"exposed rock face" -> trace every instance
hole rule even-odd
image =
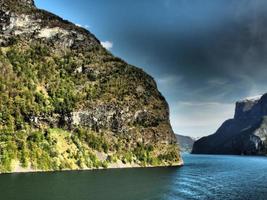
[[[102,47],[98,39],[88,31],[46,11],[37,9],[32,0],[0,0],[0,64],[1,68],[0,89],[0,130],[2,135],[10,134],[9,140],[4,142],[6,146],[11,145],[17,155],[7,151],[9,159],[0,167],[0,171],[12,171],[12,164],[21,159],[21,164],[39,170],[80,169],[97,167],[87,163],[98,163],[98,158],[107,167],[116,165],[114,159],[127,165],[142,166],[179,165],[181,161],[176,143],[176,139],[169,122],[169,110],[167,102],[158,90],[155,81],[148,75],[140,69],[130,65],[113,55]],[[35,144],[38,152],[29,158],[28,153],[19,158],[21,151],[30,152]],[[44,168],[39,154],[46,154],[46,164]],[[100,159],[97,155],[101,154],[104,147],[107,160]],[[58,149],[54,152],[46,152],[52,148]],[[44,149],[44,143],[52,147]],[[60,134],[56,135],[57,129]],[[117,158],[111,159],[112,156]]]
[[[236,102],[235,114],[233,119],[230,119],[224,122],[220,128],[216,132],[216,133],[207,137],[204,137],[199,140],[195,142],[192,153],[201,154],[233,154],[242,155],[240,154],[251,155],[266,154],[267,136],[267,94],[263,95],[263,96]]]
[[[194,139],[188,136],[178,135],[180,134],[175,134],[180,147],[180,150],[183,152],[188,152],[188,153],[192,151],[193,145],[195,141]]]

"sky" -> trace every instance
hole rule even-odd
[[[39,0],[35,0],[37,7],[50,11],[72,22],[89,30],[101,41],[103,46],[110,50],[114,55],[120,57],[129,63],[141,68],[154,77],[160,91],[169,102],[171,123],[175,133],[196,137],[200,137],[214,133],[225,120],[233,117],[236,101],[244,98],[264,94],[267,90],[267,0],[261,0],[133,0]]]

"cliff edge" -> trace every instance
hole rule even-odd
[[[235,114],[233,119],[230,119],[224,122],[220,128],[212,135],[202,138],[194,143],[192,153],[197,154],[223,154],[246,155],[267,155],[267,94],[262,95],[264,96],[259,96],[243,100],[236,102]]]

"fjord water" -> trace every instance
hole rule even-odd
[[[141,169],[123,169],[90,171],[76,172],[13,174],[5,175],[0,175],[0,199],[7,200],[171,200],[210,199],[253,200],[265,200],[267,197],[267,158],[263,157],[220,156],[196,155],[184,154],[185,167],[179,168],[163,168]]]

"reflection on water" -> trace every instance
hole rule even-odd
[[[164,168],[142,169],[123,169],[94,171],[74,172],[50,173],[23,174],[3,175],[0,176],[1,199],[6,200],[89,200],[175,200],[206,199],[257,200],[265,200],[267,197],[267,159],[263,157],[214,156],[198,155],[194,155],[184,154],[185,166],[181,168]]]

